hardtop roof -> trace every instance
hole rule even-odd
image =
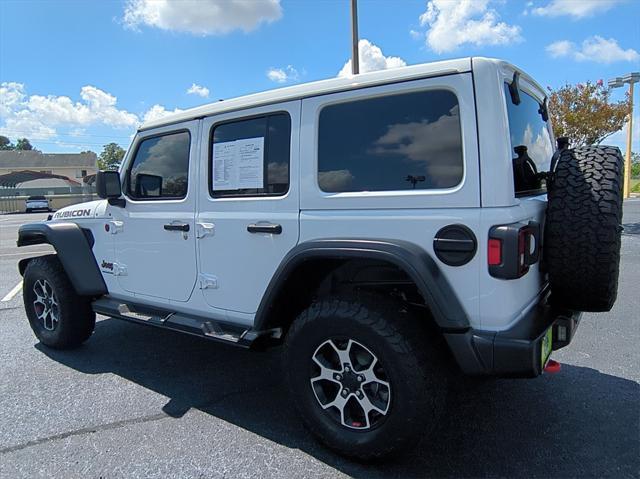
[[[189,109],[157,119],[144,122],[138,130],[144,130],[236,110],[265,105],[336,92],[352,90],[375,85],[443,75],[470,72],[472,66],[471,57],[420,64],[360,74],[353,76],[334,78],[301,84],[243,96],[227,100],[215,102]]]

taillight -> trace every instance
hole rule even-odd
[[[528,270],[529,265],[525,262],[525,254],[527,250],[528,243],[527,239],[529,231],[529,227],[523,227],[518,232],[518,266],[519,276],[523,276]]]
[[[532,221],[528,223],[517,223],[492,227],[489,233],[487,260],[490,274],[495,277],[503,279],[516,279],[525,275],[528,271],[530,266],[538,262],[540,247],[540,225],[536,222]]]
[[[494,239],[490,238],[488,242],[488,265],[493,266],[500,265],[502,261],[502,243],[500,239]]]

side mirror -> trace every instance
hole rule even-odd
[[[116,171],[99,171],[96,176],[96,191],[98,196],[104,199],[108,199],[110,204],[115,204],[119,205],[122,201],[112,201],[121,199],[122,193],[119,173]]]

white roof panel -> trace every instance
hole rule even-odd
[[[231,111],[325,94],[377,85],[397,81],[404,81],[447,74],[467,72],[471,71],[471,58],[465,58],[428,63],[361,74],[342,78],[334,78],[291,86],[248,95],[227,100],[215,102],[166,116],[160,119],[148,121],[141,125],[140,131],[161,126]]]

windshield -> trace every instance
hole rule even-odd
[[[542,106],[535,98],[520,89],[520,102],[517,106],[512,101],[507,83],[504,88],[506,99],[510,133],[511,151],[513,160],[515,195],[520,196],[531,194],[538,194],[546,190],[545,182],[536,173],[547,172],[550,168],[551,159],[554,151],[553,144],[546,121],[544,121],[540,112]]]

